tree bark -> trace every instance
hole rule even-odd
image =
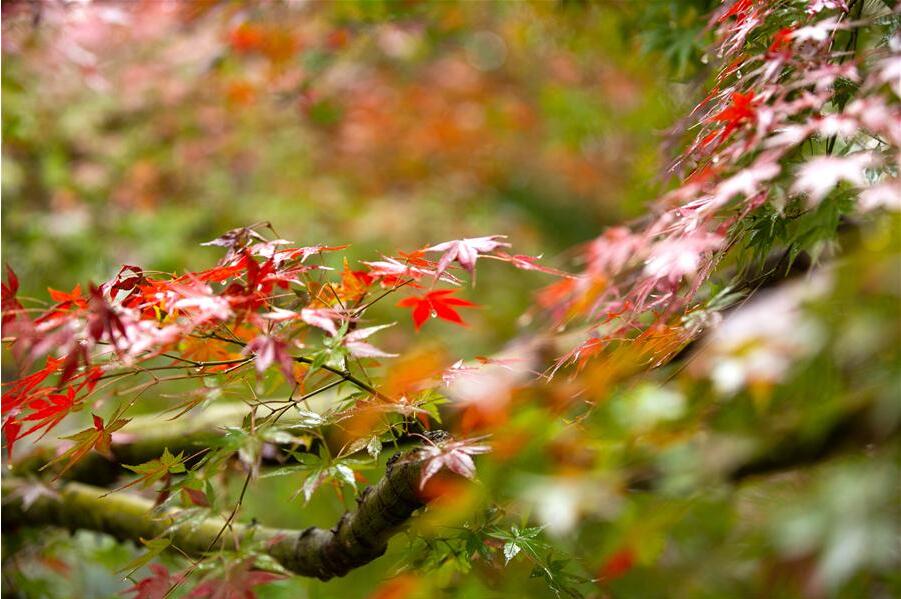
[[[332,529],[311,527],[303,530],[277,529],[253,525],[231,524],[224,534],[219,534],[227,524],[223,518],[209,518],[200,525],[174,526],[177,509],[158,517],[151,514],[153,502],[129,493],[117,493],[102,497],[108,490],[75,482],[65,482],[52,491],[37,489],[37,483],[14,477],[5,477],[2,482],[4,530],[23,525],[40,526],[56,526],[72,530],[84,529],[108,534],[122,541],[136,541],[163,536],[171,540],[171,546],[196,558],[219,549],[233,549],[252,533],[253,540],[263,540],[267,552],[287,569],[301,575],[327,580],[338,577],[383,555],[390,539],[425,501],[418,492],[421,461],[417,451],[397,456],[389,461],[385,474],[375,487],[366,487],[359,497],[357,510],[344,515]]]

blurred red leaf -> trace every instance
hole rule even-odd
[[[636,561],[634,551],[629,547],[624,547],[608,557],[599,570],[599,577],[604,580],[609,581],[621,577],[634,567]]]
[[[122,591],[122,594],[130,593],[134,593],[133,599],[163,599],[172,587],[181,583],[184,579],[184,574],[171,574],[165,566],[156,563],[152,563],[148,565],[152,573],[150,576],[140,580],[131,587]]]

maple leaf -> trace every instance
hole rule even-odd
[[[848,7],[847,0],[808,0],[808,5],[805,11],[809,14],[815,14],[827,9],[838,9],[844,12],[848,12],[849,8]]]
[[[90,297],[89,306],[91,311],[87,321],[87,333],[94,341],[99,342],[105,339],[111,343],[117,350],[123,345],[127,345],[128,339],[128,332],[122,316],[113,306],[109,304],[103,296],[100,288],[92,286],[90,290]]]
[[[208,242],[204,242],[199,245],[204,246],[217,246],[229,248],[242,248],[248,244],[250,240],[267,241],[262,236],[253,229],[249,227],[239,227],[228,231],[219,237]]]
[[[398,354],[384,352],[367,342],[363,341],[376,332],[394,325],[396,323],[390,323],[356,330],[349,333],[344,337],[343,344],[353,356],[364,358],[374,358],[385,357],[383,358],[397,357]]]
[[[117,418],[113,416],[109,424],[105,424],[102,418],[93,414],[93,428],[89,428],[73,435],[63,437],[63,439],[74,441],[74,445],[61,455],[47,463],[42,469],[60,461],[66,461],[66,464],[56,477],[60,476],[84,457],[92,449],[111,460],[113,460],[111,449],[111,434],[120,429],[130,421],[126,419]]]
[[[317,327],[326,331],[333,336],[337,336],[337,327],[335,320],[340,318],[340,315],[334,310],[326,308],[305,308],[301,310],[300,317],[306,324]]]
[[[104,284],[100,287],[112,300],[116,300],[119,293],[124,292],[118,302],[123,306],[130,308],[141,308],[145,302],[143,291],[149,281],[140,267],[131,265],[123,265],[112,280]],[[152,316],[152,311],[147,314]]]
[[[350,246],[346,245],[332,246],[318,245],[310,246],[298,248],[293,248],[288,251],[291,259],[299,258],[301,262],[305,262],[307,258],[313,255],[317,255],[323,252],[330,251],[335,251],[345,249]]]
[[[431,276],[448,283],[459,284],[459,280],[448,272],[439,273],[435,271],[436,263],[423,258],[426,248],[407,253],[399,251],[400,260],[392,257],[383,256],[383,261],[361,262],[370,269],[369,275],[380,280],[381,285],[386,288],[408,284],[418,287],[413,281],[418,281],[424,276]]]
[[[76,284],[72,291],[68,293],[56,290],[48,287],[48,291],[53,301],[58,303],[46,313],[36,319],[35,323],[44,323],[63,315],[73,308],[78,309],[86,309],[88,306],[88,298],[82,295],[81,284]]]
[[[820,156],[810,159],[798,169],[797,175],[793,188],[795,192],[807,194],[812,204],[818,204],[836,184],[843,180],[859,187],[866,184],[864,169],[872,164],[873,156],[867,152],[859,152],[845,157],[827,156]]]
[[[227,321],[232,315],[232,309],[227,299],[215,295],[209,286],[198,281],[194,281],[191,285],[169,284],[167,289],[177,297],[172,303],[171,308],[186,311],[198,324],[210,321]]]
[[[270,336],[260,335],[247,344],[243,351],[244,355],[253,353],[255,357],[255,368],[260,375],[272,364],[277,364],[283,374],[289,382],[293,382],[293,357],[287,352],[287,344],[282,340]]]
[[[590,272],[608,275],[616,275],[625,268],[627,264],[631,261],[646,242],[643,236],[639,234],[635,234],[626,227],[619,226],[607,229],[604,233],[592,241],[588,246],[587,258]],[[572,282],[562,281],[555,284],[562,288],[571,287]]]
[[[462,239],[449,241],[427,248],[425,252],[443,252],[436,269],[438,275],[444,272],[451,263],[456,261],[472,276],[478,256],[492,251],[500,247],[510,247],[509,243],[494,241],[498,239],[506,239],[504,235],[492,235],[483,237]]]
[[[271,259],[259,263],[247,250],[243,250],[238,264],[245,270],[246,285],[242,285],[237,281],[232,282],[224,293],[233,296],[244,296],[237,298],[232,298],[232,301],[239,301],[251,307],[255,307],[264,302],[265,296],[272,290],[274,282],[279,282],[280,286],[287,288],[287,281],[278,281],[275,264]]]
[[[628,546],[617,551],[608,557],[602,565],[598,572],[599,578],[608,581],[616,579],[624,575],[635,566],[636,559],[635,552]]]
[[[22,424],[20,421],[11,417],[4,421],[2,428],[3,434],[6,440],[7,454],[8,458],[11,459],[14,446],[20,435]]]
[[[227,248],[227,254],[220,260],[220,264],[226,264],[230,262],[254,241],[266,242],[265,238],[254,230],[252,227],[240,227],[228,231],[216,239],[199,244],[202,246],[217,246]]]
[[[374,279],[370,274],[364,271],[351,269],[345,257],[343,264],[343,269],[341,273],[341,284],[337,286],[330,283],[324,284],[316,296],[319,301],[325,304],[330,304],[336,300],[343,306],[358,301],[366,294]]]
[[[205,581],[193,589],[186,597],[193,598],[220,599],[255,599],[258,595],[253,591],[253,587],[285,578],[283,575],[265,571],[252,569],[254,560],[251,558],[229,568],[221,577]]]
[[[49,394],[53,389],[48,388],[38,389],[39,385],[58,369],[63,360],[49,357],[44,368],[15,381],[5,384],[11,387],[3,393],[2,410],[3,414],[18,412],[21,407],[29,402],[37,396]]]
[[[466,326],[464,322],[453,306],[466,307],[474,307],[478,305],[460,298],[450,297],[455,290],[440,290],[427,293],[421,296],[410,296],[398,302],[396,306],[412,308],[412,316],[415,328],[419,330],[423,323],[430,318],[437,317],[458,324]]]
[[[434,276],[440,280],[450,283],[457,283],[457,279],[448,273],[443,273],[439,275],[436,271],[429,268],[430,263],[419,259],[416,263],[408,262],[403,262],[391,257],[385,257],[379,261],[361,262],[370,269],[368,275],[380,281],[383,288],[399,286],[410,280],[417,281],[424,276]]]
[[[794,27],[789,26],[782,28],[773,36],[773,40],[767,51],[767,56],[772,57],[777,57],[785,60],[791,57],[792,50],[791,45],[792,32],[794,31]]]
[[[724,238],[713,234],[699,233],[682,238],[660,240],[654,247],[645,265],[645,274],[658,279],[666,279],[672,282],[676,282],[684,276],[696,273],[703,253],[721,248]]]
[[[474,478],[476,469],[471,456],[490,452],[491,448],[486,445],[473,444],[476,439],[445,442],[422,447],[421,451],[424,455],[425,461],[421,471],[420,489],[423,489],[428,480],[444,468],[468,479]]]
[[[881,207],[891,210],[897,211],[901,211],[901,183],[897,180],[891,180],[872,186],[861,192],[859,199],[859,206],[862,211],[869,211]]]
[[[87,298],[82,295],[80,284],[76,284],[72,291],[68,293],[56,290],[52,288],[47,288],[52,300],[61,304],[56,307],[61,310],[71,306],[83,308],[87,308]]]
[[[737,0],[730,5],[724,11],[717,19],[719,22],[723,22],[734,16],[739,21],[743,20],[748,12],[753,8],[754,0]]]
[[[237,264],[229,264],[216,266],[206,270],[188,273],[177,280],[181,281],[222,282],[236,275],[242,271],[243,267]],[[154,282],[159,284],[164,282]]]
[[[534,257],[526,255],[513,255],[500,251],[495,254],[496,258],[510,263],[515,267],[522,270],[530,270],[567,278],[575,278],[575,276],[569,273],[549,267],[543,266],[537,263],[541,256]]]
[[[302,286],[304,286],[298,275],[299,275],[319,267],[313,266],[298,266],[281,269],[275,261],[271,259],[265,263],[268,268],[267,271],[261,279],[260,291],[268,293],[274,285],[282,289],[288,290],[292,284]]]
[[[140,475],[137,479],[119,488],[121,490],[139,484],[145,489],[168,474],[180,474],[186,471],[184,463],[186,458],[184,458],[183,451],[176,455],[169,452],[168,448],[164,448],[163,454],[159,458],[134,466],[122,464],[127,469],[132,471]]]
[[[24,418],[23,421],[39,421],[29,429],[21,436],[26,436],[40,429],[46,429],[45,433],[57,425],[71,412],[81,408],[81,404],[76,398],[76,389],[69,386],[65,394],[51,394],[46,398],[40,398],[30,402],[29,407],[35,411]]]
[[[111,460],[113,459],[111,448],[111,433],[121,429],[130,419],[117,418],[115,415],[109,419],[109,423],[105,424],[103,419],[96,415],[92,414],[93,423],[96,434],[96,439],[92,446],[102,455]]]
[[[110,288],[115,291],[132,291],[141,285],[146,279],[143,272],[143,269],[138,266],[130,265],[123,265],[110,284]]]
[[[224,361],[240,358],[241,354],[231,351],[232,346],[224,342],[220,342],[213,339],[202,339],[193,337],[189,337],[180,344],[181,351],[180,357],[199,362]],[[216,370],[222,368],[228,368],[227,365],[207,367],[211,370]]]
[[[181,489],[185,493],[192,504],[201,507],[210,507],[210,503],[205,493],[202,490],[185,487]]]
[[[300,314],[291,310],[275,307],[274,306],[270,312],[260,314],[259,316],[264,319],[276,322],[283,322],[300,318]]]
[[[74,347],[66,356],[63,362],[59,380],[60,386],[67,381],[73,378],[78,370],[81,363],[87,368],[90,362],[90,358],[87,347],[85,345],[78,343]],[[72,341],[66,336],[62,337],[68,341]]]
[[[717,138],[724,140],[744,123],[754,120],[757,114],[756,106],[757,100],[753,92],[744,93],[733,92],[730,97],[730,105],[708,118],[707,122],[724,124],[721,130],[715,131],[709,135],[701,142],[703,146]]]
[[[185,576],[181,573],[171,574],[165,566],[156,563],[152,563],[148,566],[152,573],[151,576],[145,578],[138,581],[131,587],[121,592],[126,593],[135,593],[133,599],[163,599],[169,592],[171,588],[180,584],[184,581]]]
[[[281,248],[281,246],[288,246],[294,242],[284,239],[275,239],[260,242],[249,246],[246,250],[252,255],[262,257],[266,259],[271,259],[279,263],[291,259],[292,251],[287,248]]]
[[[2,311],[2,325],[4,326],[18,317],[23,309],[23,307],[16,297],[19,287],[19,281],[12,268],[7,265],[7,283],[0,284],[0,297],[2,297],[0,308]]]
[[[796,29],[792,34],[792,39],[802,42],[810,42],[821,43],[830,38],[838,23],[838,18],[827,18],[811,25]]]
[[[735,175],[719,183],[714,194],[713,206],[718,207],[727,202],[736,194],[742,194],[747,198],[754,196],[760,189],[762,183],[771,179],[780,173],[780,164],[764,160],[760,160],[754,164],[740,171]]]

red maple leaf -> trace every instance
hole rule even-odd
[[[8,459],[11,458],[14,446],[16,441],[20,436],[22,425],[20,421],[15,418],[11,417],[4,422],[2,426],[2,430],[6,440],[7,455]]]
[[[16,297],[17,292],[19,288],[19,281],[13,270],[7,264],[7,283],[0,284],[2,291],[2,322],[4,326],[8,323],[14,320],[22,313],[23,307]]]
[[[409,252],[398,251],[398,255],[402,258],[405,263],[411,266],[422,268],[433,268],[435,263],[425,258],[424,254],[427,249],[423,248]]]
[[[136,582],[133,586],[123,591],[123,593],[136,593],[132,599],[163,599],[169,592],[172,587],[181,583],[184,579],[184,574],[178,574],[172,575],[164,565],[153,563],[149,565],[152,575]]]
[[[635,563],[635,553],[630,547],[624,547],[608,557],[599,570],[599,578],[608,581],[621,577],[634,567]]]
[[[189,273],[176,280],[198,280],[209,283],[225,281],[239,273],[245,268],[239,264],[221,265],[202,271]],[[154,282],[158,284],[165,284],[165,282]]]
[[[708,122],[717,123],[725,123],[721,130],[714,131],[703,140],[702,145],[709,143],[718,137],[722,141],[728,138],[730,134],[746,122],[754,120],[757,114],[755,96],[753,92],[744,93],[734,92],[731,96],[730,105],[707,119]]]
[[[722,23],[731,17],[735,17],[738,22],[742,22],[753,12],[754,4],[754,0],[737,0],[718,18],[718,22]]]
[[[48,357],[47,362],[44,368],[20,379],[4,384],[4,386],[9,385],[9,389],[3,392],[2,413],[5,414],[18,410],[23,405],[31,401],[35,396],[35,391],[41,383],[57,370],[63,361],[52,357]],[[43,396],[47,394],[52,390],[46,389],[42,392]]]
[[[450,297],[456,290],[440,290],[427,293],[421,296],[410,296],[398,302],[397,306],[412,308],[412,316],[415,327],[417,331],[427,319],[437,317],[463,326],[467,326],[453,306],[466,307],[477,307],[477,304],[458,298]]]
[[[254,560],[250,559],[228,569],[222,577],[205,581],[193,589],[186,597],[193,598],[224,599],[255,599],[257,596],[252,587],[283,579],[283,575],[265,571],[252,569]]]
[[[12,427],[13,441],[44,428],[42,436],[64,419],[69,413],[82,409],[85,399],[94,389],[102,373],[99,367],[91,368],[82,373],[72,377],[73,383],[62,393],[61,387],[49,387],[35,388],[60,362],[56,360],[48,360],[48,366],[44,370],[31,376],[30,386],[21,388],[16,384],[10,393],[20,394],[15,399],[15,407],[11,408],[4,404],[4,413],[8,410],[12,412],[11,417],[19,423],[38,421],[31,428],[20,434],[21,424],[9,424],[9,419],[3,425]],[[18,413],[22,407],[33,412],[24,418]],[[73,382],[78,379],[83,379],[77,385]]]
[[[128,307],[139,307],[143,302],[142,287],[147,280],[141,268],[137,266],[129,265],[123,265],[113,280],[102,286],[109,294],[111,298],[115,298],[119,292],[124,292],[120,300],[121,305]]]
[[[48,287],[48,291],[52,299],[60,304],[57,308],[61,310],[73,306],[83,308],[87,308],[87,298],[82,295],[81,284],[76,284],[72,291],[68,293],[56,290]]]
[[[72,309],[86,309],[88,306],[88,297],[82,295],[81,284],[76,284],[72,291],[67,293],[48,287],[48,291],[53,301],[57,302],[55,306],[36,319],[35,323],[43,323],[64,315]]]
[[[796,28],[791,26],[780,29],[773,37],[773,40],[767,51],[767,57],[781,57],[784,61],[791,57],[792,51],[791,45],[792,43],[792,34]]]
[[[29,429],[21,436],[25,436],[43,428],[48,431],[58,424],[72,411],[81,407],[76,398],[76,392],[73,387],[69,387],[65,394],[52,394],[47,398],[39,398],[31,401],[28,407],[35,411],[22,420],[29,421],[39,421]]]

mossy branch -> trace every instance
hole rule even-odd
[[[201,557],[210,551],[235,548],[242,540],[250,537],[263,542],[267,552],[287,569],[297,574],[326,580],[340,576],[383,555],[390,539],[425,502],[418,492],[421,461],[416,451],[391,459],[382,479],[373,487],[366,488],[359,497],[356,511],[345,514],[332,529],[312,528],[301,530],[276,529],[253,525],[232,524],[226,534],[219,533],[227,524],[223,518],[209,518],[201,524],[176,525],[174,510],[159,516],[152,515],[152,501],[127,493],[107,494],[108,490],[75,482],[65,482],[49,492],[34,488],[37,483],[15,477],[5,477],[2,482],[4,531],[20,526],[56,526],[72,530],[84,529],[108,534],[122,541],[137,541],[163,536],[171,540],[171,546],[192,557]]]

